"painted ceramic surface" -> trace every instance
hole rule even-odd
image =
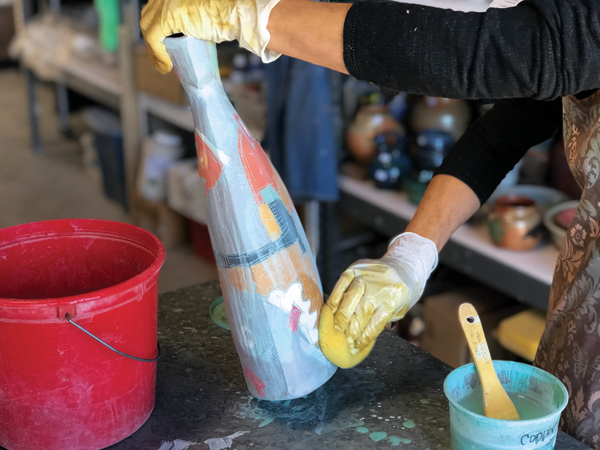
[[[241,121],[224,93],[219,77],[215,44],[186,37],[165,40],[175,68],[189,97],[194,119],[199,170],[208,200],[210,233],[233,336],[250,392],[256,397],[272,400],[292,399],[306,395],[319,387],[331,377],[336,369],[324,356],[319,347],[317,324],[323,298],[319,276],[301,224],[286,189],[262,148]]]

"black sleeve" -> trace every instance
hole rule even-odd
[[[483,13],[475,12],[466,13],[431,7],[393,2],[358,2],[351,7],[346,17],[343,33],[345,66],[352,76],[388,88],[419,94],[455,98],[476,99],[531,98],[548,100],[600,87],[600,2],[596,0],[526,0],[514,7],[505,9],[492,8]]]
[[[562,121],[562,103],[560,99],[549,102],[529,99],[499,100],[490,111],[474,123],[457,142],[436,173],[451,175],[461,180],[473,190],[483,205],[504,177],[521,158],[530,147],[550,138],[555,131],[560,128]]]

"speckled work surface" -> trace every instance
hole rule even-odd
[[[361,449],[400,448],[429,450],[450,448],[448,404],[442,389],[444,378],[452,370],[440,361],[390,333],[383,333],[368,359],[356,368],[338,371],[328,383],[305,398],[284,402],[258,401],[249,396],[230,333],[214,324],[209,317],[209,305],[221,294],[218,282],[210,282],[161,295],[159,303],[159,338],[163,354],[158,364],[156,406],[149,420],[133,436],[109,448],[115,450],[239,449]],[[556,449],[588,449],[561,432]]]

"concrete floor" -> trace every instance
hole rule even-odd
[[[81,151],[78,141],[64,138],[59,132],[53,90],[49,85],[39,85],[38,94],[40,101],[40,124],[44,149],[44,155],[34,155],[31,149],[24,77],[19,71],[12,69],[0,70],[0,228],[36,221],[70,218],[91,218],[129,222],[130,218],[116,202],[106,198],[98,186],[94,184],[86,174],[81,161]],[[159,280],[159,291],[163,292],[218,278],[217,271],[212,265],[197,257],[188,245],[167,250],[167,256]]]

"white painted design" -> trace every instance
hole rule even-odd
[[[318,341],[318,330],[316,327],[316,323],[318,315],[316,311],[310,312],[311,302],[302,298],[302,294],[303,286],[299,281],[290,285],[286,291],[280,290],[275,290],[270,293],[267,299],[268,303],[285,311],[288,315],[294,306],[301,310],[301,314],[298,328],[311,344],[317,345]]]
[[[240,341],[245,348],[245,350],[249,353],[251,353],[255,346],[255,343],[253,335],[251,331],[246,327],[242,325],[240,328]]]
[[[226,153],[221,150],[218,150],[217,155],[220,161],[226,166],[228,166],[230,161],[231,161],[231,157],[229,157]]]

